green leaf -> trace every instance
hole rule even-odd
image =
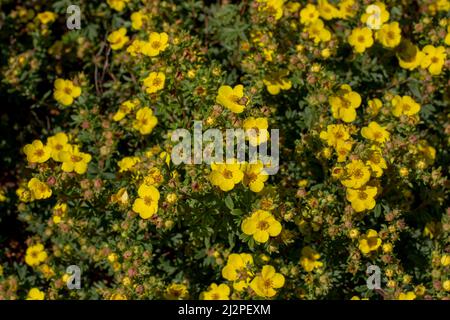
[[[228,195],[225,199],[225,204],[228,209],[232,210],[234,209],[234,205],[233,200],[232,200],[230,195]]]

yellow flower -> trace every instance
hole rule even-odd
[[[214,283],[212,283],[208,291],[203,292],[202,295],[202,299],[205,300],[229,300],[230,290],[230,289],[226,284],[222,284],[218,285]]]
[[[358,10],[358,4],[354,2],[356,1],[354,0],[343,0],[339,2],[340,19],[341,18],[346,19],[351,18],[355,16]]]
[[[285,279],[283,275],[279,273],[277,273],[274,267],[270,265],[265,265],[262,269],[261,273],[255,277],[252,281],[250,285],[257,295],[261,297],[265,297],[269,298],[275,296],[277,293],[276,289],[283,287],[285,282]]]
[[[379,110],[383,107],[382,102],[380,99],[374,98],[376,99],[369,100],[367,104],[367,111],[370,115],[375,116],[379,113]]]
[[[361,129],[361,133],[364,138],[381,143],[383,143],[390,140],[390,136],[389,132],[385,129],[385,127],[380,126],[377,122],[371,121],[368,126]]]
[[[257,146],[261,144],[266,142],[269,138],[268,127],[268,119],[260,117],[261,118],[248,117],[243,122],[243,127],[246,132],[248,136],[249,141],[252,146]]]
[[[120,168],[119,172],[121,172],[130,171],[133,167],[135,165],[140,162],[140,161],[139,157],[123,157],[118,163],[119,168]]]
[[[0,190],[0,202],[4,202],[8,199],[5,195],[5,191],[4,190]]]
[[[412,291],[410,291],[405,294],[406,293],[400,293],[398,297],[398,300],[415,300],[416,296],[414,292]]]
[[[32,288],[28,293],[26,301],[27,300],[44,300],[45,296],[44,292],[41,291],[37,288]]]
[[[345,122],[353,122],[356,118],[356,108],[360,107],[361,101],[361,97],[358,93],[353,91],[349,85],[342,85],[340,89],[337,94],[329,97],[329,102],[331,106],[332,115],[336,119],[341,119]]]
[[[146,87],[146,91],[149,95],[150,94],[154,93],[163,89],[165,85],[165,80],[166,78],[164,73],[160,72],[151,72],[148,77],[144,79],[144,86]]]
[[[86,153],[80,152],[78,146],[70,146],[67,150],[60,152],[60,160],[63,162],[61,167],[64,172],[72,172],[74,171],[79,174],[83,174],[87,171],[88,163],[91,161],[92,157],[91,155]]]
[[[450,292],[450,280],[445,280],[442,285],[444,290],[448,292],[449,290]]]
[[[305,246],[301,251],[301,253],[300,264],[305,271],[310,272],[314,270],[315,268],[319,268],[323,266],[323,263],[316,260],[319,260],[321,255],[319,253],[309,246]]]
[[[354,189],[360,188],[368,182],[370,178],[370,172],[368,167],[360,160],[353,160],[345,166],[345,172],[342,178],[341,182],[345,187],[352,188],[356,188]]]
[[[440,261],[441,265],[445,267],[445,266],[449,266],[450,264],[450,255],[445,254],[445,255],[442,256]]]
[[[68,106],[73,104],[75,98],[79,97],[81,94],[81,89],[79,86],[75,86],[73,82],[69,80],[60,79],[60,78],[54,81],[54,92],[53,96],[55,100],[65,106]]]
[[[115,10],[120,12],[121,11],[125,8],[126,4],[132,0],[107,0],[108,5]]]
[[[306,29],[309,35],[309,38],[313,40],[316,45],[320,42],[326,42],[330,40],[331,38],[331,32],[327,29],[325,28],[324,23],[320,18],[309,24]]]
[[[171,285],[167,287],[166,292],[166,298],[170,300],[178,300],[186,298],[188,294],[188,291],[186,285],[182,284],[172,283]]]
[[[401,40],[401,30],[398,22],[392,22],[388,24],[384,24],[381,28],[376,34],[376,38],[380,41],[382,45],[389,48],[393,48],[399,45]]]
[[[377,187],[366,186],[359,189],[354,189],[348,188],[346,191],[346,196],[347,200],[351,202],[352,208],[357,212],[361,212],[365,210],[370,210],[374,208],[376,203],[374,199],[377,193]]]
[[[336,7],[331,4],[326,0],[318,0],[318,9],[320,16],[321,17],[326,20],[330,20],[336,18],[338,18],[340,15],[339,11]]]
[[[166,197],[166,201],[170,204],[176,203],[176,202],[178,199],[177,195],[174,193],[168,193]]]
[[[226,266],[222,270],[222,276],[226,279],[234,282],[233,285],[234,289],[238,291],[242,291],[248,287],[253,276],[253,274],[250,269],[253,265],[253,259],[251,255],[246,253],[239,254],[230,254],[228,258]]]
[[[146,135],[151,133],[153,129],[157,124],[158,123],[158,119],[153,115],[153,110],[148,107],[144,107],[139,110],[136,114],[136,119],[134,122],[133,127],[134,129],[139,131],[142,135]]]
[[[237,163],[237,161],[233,159],[232,163],[212,163],[211,168],[212,170],[209,177],[212,184],[219,187],[223,191],[229,191],[233,189],[235,185],[239,183],[243,178],[244,174],[241,170],[241,164]]]
[[[365,27],[363,28],[357,28],[353,29],[348,39],[349,44],[353,47],[355,51],[359,53],[363,53],[366,49],[372,46],[374,42],[373,41],[372,32],[370,28]]]
[[[68,143],[68,137],[65,133],[61,132],[55,135],[48,138],[47,141],[47,145],[50,149],[51,151],[51,155],[52,159],[56,161],[61,162],[60,155],[61,151],[66,151],[70,146]]]
[[[111,196],[111,202],[113,203],[117,203],[121,205],[127,205],[128,203],[129,197],[126,188],[120,188],[118,192]]]
[[[414,48],[415,54],[413,58],[408,61],[402,59],[399,55],[398,58],[400,67],[411,71],[417,68],[417,67],[421,66],[422,62],[425,57],[425,53],[424,52],[419,50],[417,46],[414,46]]]
[[[144,183],[148,185],[153,185],[157,186],[161,184],[164,180],[164,178],[161,173],[159,169],[155,167],[152,167],[144,178]],[[161,155],[165,153],[166,152],[162,152]]]
[[[115,121],[119,121],[121,120],[139,105],[139,100],[135,99],[133,100],[129,100],[125,101],[120,105],[119,109],[113,117],[114,122]]]
[[[244,96],[244,89],[243,85],[237,85],[233,88],[226,85],[222,85],[219,89],[218,94],[216,98],[216,102],[221,105],[225,107],[231,111],[235,113],[242,113],[249,101],[249,99]]]
[[[307,25],[316,21],[319,17],[319,12],[316,7],[316,6],[311,4],[307,4],[300,12],[300,22],[303,24]]]
[[[127,300],[127,298],[124,294],[118,293],[114,293],[116,294],[112,294],[110,298],[110,300]]]
[[[247,218],[243,221],[241,226],[242,230],[245,234],[253,236],[254,240],[259,243],[264,243],[269,240],[269,236],[274,237],[278,236],[281,232],[282,228],[281,224],[274,218],[272,214],[267,211],[263,210],[256,210],[251,216]]]
[[[50,198],[52,194],[52,191],[46,183],[42,182],[38,179],[36,178],[32,178],[28,183],[28,187],[30,191],[33,198],[37,200]]]
[[[158,203],[160,196],[159,191],[153,186],[149,186],[143,183],[138,190],[138,197],[135,201],[133,205],[133,211],[139,214],[141,218],[146,219],[150,218],[155,215],[158,209]]]
[[[339,124],[333,124],[327,126],[327,131],[323,131],[319,134],[321,139],[326,141],[328,145],[336,148],[339,142],[348,140],[350,137],[349,129],[345,125]]]
[[[243,181],[244,185],[248,185],[251,191],[257,193],[261,191],[264,187],[264,182],[266,182],[269,177],[264,170],[264,165],[259,159],[258,162],[254,164],[243,164],[242,168],[244,172],[244,176]]]
[[[141,11],[133,12],[131,15],[132,28],[135,30],[140,30],[148,19],[143,10],[139,10]]]
[[[378,237],[378,232],[372,229],[369,229],[366,235],[362,236],[359,241],[359,249],[360,249],[362,253],[367,254],[373,251],[376,251],[380,246],[382,242],[383,241],[379,238]]]
[[[367,298],[361,298],[357,296],[354,296],[350,299],[353,300],[370,300]]]
[[[45,25],[55,21],[57,16],[55,13],[49,11],[45,11],[45,12],[40,13],[37,15],[37,19],[43,24]]]
[[[122,48],[129,40],[129,37],[125,34],[127,34],[127,29],[123,27],[108,35],[107,40],[111,45],[111,49],[114,50],[118,50]]]
[[[140,52],[140,54],[144,54],[146,52],[146,48],[149,44],[148,42],[137,39],[134,39],[130,45],[128,46],[126,51],[132,56],[134,57],[138,55]]]
[[[432,239],[439,235],[441,233],[442,229],[442,225],[440,222],[436,222],[433,221],[429,222],[425,225],[425,227],[423,233],[424,236],[429,236],[430,239]]]
[[[275,20],[279,20],[282,16],[283,12],[283,8],[284,0],[258,0],[261,4],[265,4],[259,7],[260,9],[265,11],[269,14],[275,18]]]
[[[371,5],[378,7],[379,13],[378,15],[377,11],[369,10],[370,6],[367,7],[365,11],[366,12],[361,15],[360,21],[365,24],[369,24],[367,25],[372,29],[378,29],[380,28],[382,24],[386,23],[389,19],[390,15],[386,8],[385,4],[381,2],[376,2]],[[376,13],[377,15],[375,16]]]
[[[265,77],[263,80],[268,92],[272,95],[276,95],[280,93],[281,90],[289,90],[292,86],[292,84],[290,80],[285,78],[287,76],[287,72],[278,72],[280,73],[270,75]]]
[[[65,216],[68,210],[68,207],[66,203],[58,203],[54,206],[53,211],[53,215],[52,219],[55,224],[59,224],[64,216]]]
[[[367,159],[366,164],[366,165],[370,166],[371,169],[374,174],[375,177],[381,177],[384,169],[387,169],[387,165],[385,159],[382,157],[381,150],[375,146],[372,146]]]
[[[23,150],[27,157],[27,161],[30,163],[43,163],[47,161],[50,157],[51,155],[51,150],[48,146],[44,146],[42,142],[39,140],[34,140],[31,144],[27,144],[23,149]]]
[[[346,161],[348,155],[351,151],[353,146],[353,142],[351,141],[346,141],[340,140],[339,142],[338,140],[336,147],[335,147],[337,155],[338,155],[337,162],[342,162]]]
[[[392,112],[393,116],[400,117],[401,115],[405,115],[410,116],[416,114],[420,111],[420,105],[413,100],[410,96],[405,96],[401,97],[397,95],[398,96],[395,96],[391,102],[393,107]]]
[[[164,32],[162,33],[151,32],[150,34],[148,43],[144,46],[142,53],[148,56],[153,57],[158,55],[167,48],[168,44],[168,34]]]
[[[47,254],[44,249],[44,246],[39,243],[37,244],[27,248],[26,252],[25,261],[29,266],[36,266],[40,264],[46,260],[47,258]]]
[[[421,68],[428,69],[431,75],[439,75],[442,71],[446,58],[446,51],[443,46],[435,47],[431,45],[427,45],[422,50],[425,55],[421,62]]]

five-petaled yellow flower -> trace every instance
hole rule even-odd
[[[310,272],[314,270],[315,268],[319,268],[323,266],[323,262],[317,261],[320,259],[321,255],[315,250],[309,246],[305,246],[301,251],[301,253],[300,264],[305,271]]]
[[[39,243],[27,248],[26,252],[25,261],[29,266],[36,266],[40,264],[46,260],[47,258],[47,254],[44,249],[44,246]]]
[[[164,73],[160,72],[151,72],[148,77],[147,76],[144,80],[144,86],[146,87],[146,91],[149,95],[150,94],[154,93],[163,89],[165,85],[165,80],[166,78]]]
[[[252,213],[252,215],[244,220],[241,227],[243,232],[248,235],[251,235],[256,242],[260,243],[264,243],[268,241],[270,237],[275,237],[279,235],[282,229],[281,223],[276,220],[270,212],[263,210],[257,210]]]
[[[243,85],[237,85],[233,88],[226,85],[224,85],[219,88],[218,96],[217,94],[216,101],[217,103],[225,107],[231,111],[235,113],[242,113],[250,100],[244,96],[244,89]]]
[[[244,185],[248,185],[251,191],[257,193],[261,191],[264,187],[264,182],[266,182],[269,177],[268,175],[264,170],[264,165],[260,159],[258,162],[253,164],[252,163],[248,164],[246,163],[241,166],[244,172],[244,176],[243,181]]]
[[[44,300],[45,296],[45,293],[41,291],[37,288],[33,288],[31,289],[30,289],[27,296],[27,300]]]
[[[30,190],[31,194],[32,197],[37,200],[50,198],[52,194],[52,192],[51,188],[44,182],[41,182],[40,180],[36,178],[32,178],[28,183],[28,189]]]
[[[219,187],[223,191],[229,191],[233,189],[235,185],[239,183],[243,179],[244,175],[241,169],[241,164],[236,161],[238,160],[234,159],[228,163],[212,163],[211,166],[210,180],[212,184]]]
[[[229,300],[230,290],[230,289],[226,284],[222,284],[218,285],[214,283],[212,283],[208,291],[203,292],[203,300]]]
[[[357,53],[363,53],[365,50],[373,45],[373,38],[371,29],[367,28],[368,27],[365,27],[361,28],[357,28],[353,29],[348,39],[349,43],[354,49]]]
[[[78,146],[68,146],[70,147],[60,153],[60,159],[63,163],[61,169],[65,172],[75,172],[79,174],[84,174],[87,170],[88,165],[92,158],[91,154],[84,153],[80,151]]]
[[[377,187],[367,186],[367,185],[359,189],[353,189],[349,188],[346,190],[347,194],[346,196],[347,200],[351,202],[352,208],[357,212],[361,212],[365,210],[370,210],[374,208],[376,203],[374,199],[377,193]]]
[[[363,254],[369,254],[370,252],[375,251],[379,248],[382,242],[382,241],[378,236],[378,232],[372,229],[369,229],[366,234],[361,237],[359,241],[359,248]]]
[[[158,202],[160,197],[160,193],[154,186],[150,186],[142,183],[138,190],[138,197],[135,201],[133,205],[133,211],[139,214],[142,219],[148,219],[155,215],[158,210]]]
[[[113,32],[107,37],[107,41],[111,44],[111,49],[114,50],[118,50],[124,47],[125,44],[129,41],[129,37],[127,35],[127,29],[123,27]]]
[[[401,97],[397,95],[398,96],[395,96],[391,102],[393,107],[392,110],[392,114],[397,117],[399,117],[402,115],[411,116],[418,113],[420,110],[420,105],[416,102],[409,96],[405,96]]]
[[[53,97],[60,103],[65,106],[69,106],[73,104],[75,98],[79,97],[81,94],[81,88],[75,85],[71,80],[57,79],[54,84],[54,88],[55,86]]]
[[[253,259],[251,255],[246,253],[237,254],[233,253],[228,258],[226,266],[222,270],[222,276],[226,279],[233,282],[233,288],[238,291],[242,291],[248,287],[253,276],[251,269],[253,265]]]
[[[364,138],[381,143],[386,143],[384,142],[389,141],[390,135],[386,128],[381,126],[376,122],[372,121],[373,122],[370,122],[368,126],[361,129],[361,133]]]
[[[34,140],[31,144],[27,144],[23,149],[23,150],[27,157],[27,161],[30,163],[43,163],[47,161],[50,157],[52,153],[52,149],[47,146],[43,145],[43,143],[39,140]]]
[[[136,118],[133,125],[134,129],[138,130],[142,135],[146,135],[151,133],[153,129],[157,124],[158,123],[158,119],[153,115],[153,111],[149,107],[145,107],[140,109],[139,109],[136,114]]]
[[[279,273],[277,273],[274,267],[270,265],[265,265],[262,269],[261,273],[255,277],[252,281],[250,285],[257,295],[261,297],[265,297],[269,298],[275,296],[277,293],[276,289],[283,287],[285,282],[285,279],[283,275]]]

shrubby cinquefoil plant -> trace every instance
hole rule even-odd
[[[0,299],[447,299],[450,295],[450,216],[449,183],[450,110],[449,106],[450,4],[448,0],[395,1],[345,0],[292,1],[272,0],[202,2],[198,1],[112,0],[85,1],[81,6],[81,29],[67,29],[67,1],[5,1],[0,6],[1,71],[2,133],[0,140],[2,175],[0,182]],[[177,129],[193,130],[194,121],[200,121],[204,130],[253,129],[245,143],[255,147],[272,142],[261,132],[279,129],[279,171],[273,175],[263,174],[267,163],[232,160],[224,163],[173,163],[174,133]],[[69,290],[67,267],[75,264],[81,271],[81,290]],[[367,266],[377,266],[381,272],[381,288],[373,291],[367,284]]]

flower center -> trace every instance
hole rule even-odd
[[[258,229],[263,230],[261,231],[266,230],[269,228],[269,223],[267,221],[263,220],[261,221],[259,221],[257,225]]]
[[[144,202],[147,206],[151,206],[153,202],[153,200],[150,196],[146,196],[145,198],[144,196]]]
[[[153,85],[155,86],[159,86],[162,82],[159,78],[155,78],[153,81]]]
[[[264,287],[268,289],[273,287],[273,283],[271,279],[265,279],[263,283]]]
[[[80,162],[82,159],[82,157],[74,155],[73,154],[71,158],[72,162]]]
[[[357,169],[353,172],[355,173],[353,174],[356,179],[359,179],[363,177],[363,173],[361,169]]]
[[[215,300],[219,300],[220,299],[220,295],[217,293],[213,293],[211,296],[212,299]]]
[[[365,192],[361,191],[358,193],[358,198],[361,200],[365,200],[369,197],[368,196]]]
[[[234,176],[233,175],[232,171],[231,171],[227,169],[226,168],[223,172],[223,175],[226,179],[230,179]]]
[[[44,151],[43,149],[39,149],[35,151],[35,155],[38,157],[42,157],[44,155]]]
[[[161,46],[161,42],[159,41],[153,41],[152,44],[152,48],[155,49],[159,49]]]

